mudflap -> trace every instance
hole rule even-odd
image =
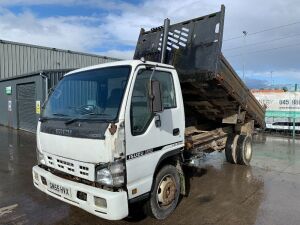
[[[186,185],[185,176],[181,165],[179,161],[177,161],[176,168],[179,174],[180,178],[180,194],[184,196],[187,196],[186,189]]]

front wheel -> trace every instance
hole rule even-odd
[[[166,218],[173,212],[176,207],[178,203],[180,192],[180,178],[177,170],[174,166],[170,165],[166,165],[158,172],[154,180],[153,188],[150,194],[150,199],[146,202],[145,207],[145,213],[148,215],[161,220]]]

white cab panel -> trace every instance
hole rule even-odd
[[[83,162],[90,163],[109,162],[111,159],[111,148],[107,145],[105,140],[92,139],[82,138],[78,138],[55,135],[39,132],[39,140],[41,148],[41,151],[62,157],[80,161]]]
[[[176,100],[176,107],[167,109],[160,113],[156,114],[160,116],[161,126],[156,126],[154,117],[143,134],[136,135],[132,135],[131,127],[130,120],[131,122],[130,110],[134,84],[138,71],[135,73],[133,81],[130,88],[125,117],[126,143],[126,159],[127,185],[129,198],[133,198],[150,191],[151,189],[153,177],[156,167],[162,155],[173,150],[183,147],[184,143],[184,129],[185,125],[183,104],[180,85],[176,71],[164,68],[159,68],[158,66],[157,71],[162,71],[169,72],[172,74],[174,85]],[[174,136],[173,132],[174,129],[179,129],[179,134]],[[132,192],[133,189],[137,189],[137,193],[133,195]]]

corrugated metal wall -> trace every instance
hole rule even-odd
[[[19,107],[17,87],[19,85],[33,83],[35,84],[35,93],[32,93],[35,101],[39,101],[43,103],[45,96],[45,80],[39,74],[33,74],[13,79],[2,80],[0,83],[0,124],[3,125],[15,128],[20,128],[19,120],[18,115],[18,111]],[[12,91],[10,95],[6,95],[5,88],[10,86]],[[11,110],[8,110],[8,104],[9,100],[11,103]],[[34,113],[37,122],[39,115]],[[33,112],[35,112],[35,105],[30,107],[33,107]]]
[[[67,69],[65,70],[57,70],[43,71],[43,73],[46,77],[47,75],[48,81],[48,88],[49,90],[57,85],[57,84],[64,75],[68,72],[72,70],[73,69]]]
[[[17,92],[16,94],[17,98],[17,110],[18,122],[19,128],[25,130],[33,132],[35,132],[37,124],[36,115],[36,84],[37,83],[33,82],[31,83],[19,84],[16,86]]]
[[[40,75],[41,73],[48,78],[48,87],[49,89],[55,86],[58,82],[61,77],[66,73],[70,71],[68,68],[64,70],[47,70],[41,71],[37,73],[24,74],[23,76],[19,76],[14,78],[9,78],[4,80],[0,80],[0,125],[4,125],[18,129],[22,128],[24,129],[22,122],[28,122],[35,120],[33,127],[35,128],[37,122],[40,115],[35,113],[35,105],[29,105],[29,109],[31,107],[32,111],[31,111],[33,119],[28,119],[28,121],[25,119],[22,121],[19,111],[22,110],[22,103],[28,104],[22,98],[18,98],[18,87],[27,84],[35,84],[35,93],[31,93],[31,97],[36,101],[40,101],[41,105],[43,104],[46,98],[46,84],[45,79]],[[8,96],[5,92],[5,88],[10,86],[13,92]],[[11,101],[11,111],[8,110],[8,102]],[[22,116],[26,116],[27,114]],[[32,128],[28,130],[32,130]]]
[[[8,78],[23,74],[26,74],[41,70],[54,69],[70,69],[86,67],[87,66],[99,64],[107,62],[116,61],[117,59],[89,54],[64,50],[57,49],[25,44],[6,41],[0,40],[0,79]]]

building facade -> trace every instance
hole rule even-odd
[[[59,49],[45,47],[12,42],[0,40],[0,124],[14,128],[34,132],[42,109],[42,106],[48,94],[49,90],[55,86],[65,73],[75,69],[84,67],[119,60],[114,58]]]
[[[117,59],[104,56],[100,56],[92,54],[82,53],[73,51],[58,49],[26,44],[0,40],[0,79],[4,79],[9,78],[42,70],[52,70],[69,69],[80,68],[84,67],[103,63],[107,62],[116,61]]]

